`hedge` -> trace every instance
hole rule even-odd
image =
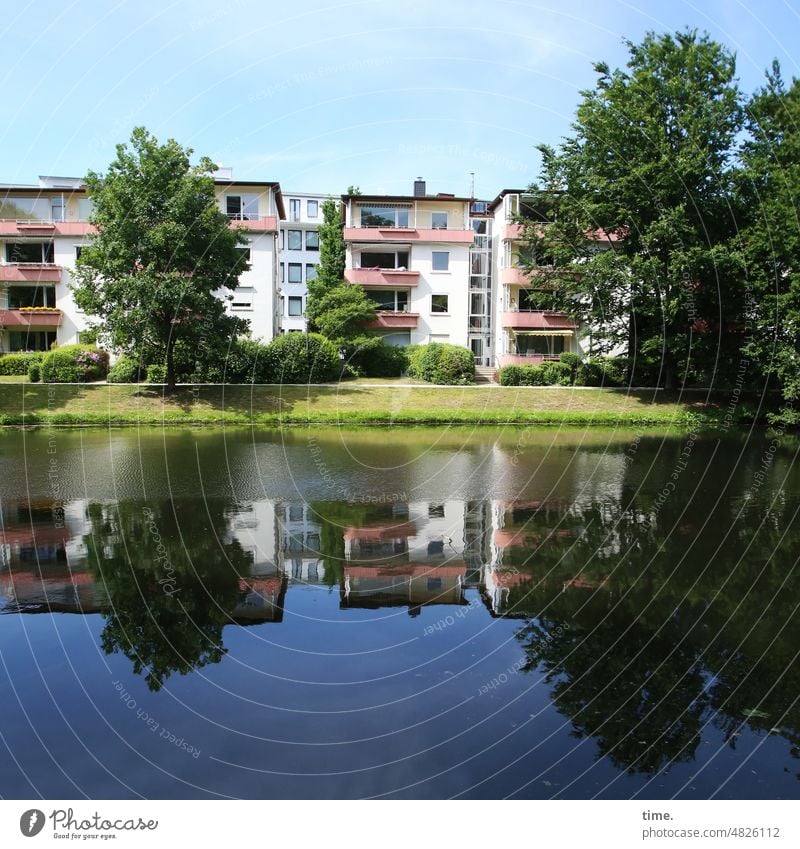
[[[348,359],[347,365],[355,375],[376,378],[388,378],[401,376],[408,366],[408,356],[406,347],[386,345],[380,338],[368,340],[366,344],[362,344]]]
[[[40,363],[46,352],[26,352],[24,353],[12,353],[0,355],[0,375],[7,376],[24,375],[28,374],[30,366],[35,363]]]
[[[283,335],[278,337],[266,346],[264,375],[271,383],[312,383],[331,382],[339,379],[343,369],[343,364],[337,348],[333,342],[318,334],[296,332]]]
[[[624,384],[624,372],[621,364],[612,358],[599,358],[577,362],[577,354],[562,354],[558,362],[548,361],[536,366],[506,366],[500,369],[500,383],[504,386],[539,386],[558,385],[567,386],[571,385],[592,386],[618,386]]]
[[[41,362],[41,381],[51,383],[71,383],[84,382],[104,379],[108,371],[108,353],[95,347],[78,344],[58,347],[45,354]]]
[[[143,369],[138,359],[128,355],[121,355],[117,361],[109,370],[107,376],[108,383],[134,383],[139,382]]]
[[[411,346],[407,349],[408,357],[408,373],[410,377],[441,385],[463,385],[473,383],[475,370],[474,355],[469,349],[449,344],[432,343],[420,346]]]

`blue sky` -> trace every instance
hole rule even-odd
[[[761,84],[765,67],[777,56],[787,79],[800,74],[800,4],[795,0],[632,1],[420,0],[337,2],[330,0],[252,0],[148,2],[22,0],[7,8],[0,25],[3,49],[0,77],[6,95],[0,127],[0,182],[35,182],[38,174],[83,175],[88,169],[103,170],[135,125],[145,125],[160,139],[172,137],[234,170],[236,178],[279,180],[285,190],[339,193],[352,183],[366,192],[410,193],[414,177],[423,176],[430,190],[468,194],[474,171],[476,196],[491,197],[501,188],[530,184],[538,173],[537,143],[554,143],[567,132],[581,90],[594,84],[592,62],[603,59],[613,66],[625,64],[624,37],[637,41],[649,30],[668,31],[690,26],[705,30],[736,53],[741,88],[749,92]]]

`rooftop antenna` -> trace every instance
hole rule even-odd
[[[470,174],[471,179],[470,190],[470,199],[474,199],[475,195],[474,194],[474,172],[469,172]]]

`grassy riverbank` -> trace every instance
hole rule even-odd
[[[497,424],[670,426],[684,428],[712,427],[722,421],[727,411],[727,398],[707,404],[704,393],[690,393],[679,400],[651,390],[470,387],[412,386],[388,382],[378,385],[355,381],[336,385],[298,386],[209,386],[181,387],[173,396],[165,396],[161,386],[0,384],[0,425],[51,424],[68,426],[143,425],[203,425],[386,424]]]

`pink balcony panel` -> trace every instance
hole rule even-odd
[[[420,273],[416,271],[404,271],[388,269],[362,268],[358,269],[345,269],[345,279],[352,284],[359,284],[363,286],[374,286],[409,287],[418,285]]]
[[[369,329],[379,330],[386,329],[406,329],[417,328],[420,314],[404,312],[377,311],[376,315],[376,321],[368,322],[365,326]]]
[[[503,354],[498,357],[499,366],[503,367],[511,365],[526,366],[534,366],[542,364],[544,362],[558,361],[560,357],[537,354],[526,355],[510,354]]]
[[[12,219],[0,219],[0,236],[82,236],[94,232],[94,226],[85,221],[57,222],[20,221]]]
[[[12,265],[0,265],[0,281],[38,282],[43,281],[51,281],[56,282],[61,279],[61,267],[54,265],[24,264],[14,264]]]
[[[555,332],[562,331],[577,330],[578,326],[572,319],[560,312],[544,312],[540,311],[530,312],[519,311],[521,312],[500,312],[500,326],[510,328],[514,330],[551,330]]]
[[[40,328],[59,327],[62,322],[62,313],[59,309],[45,310],[37,310],[0,310],[0,325],[7,327]]]
[[[344,237],[347,242],[362,242],[447,243],[472,244],[474,240],[473,230],[435,229],[403,228],[358,228],[350,227],[344,229]]]
[[[231,221],[230,227],[237,228],[252,232],[277,232],[278,227],[276,216],[260,216],[262,217],[240,220],[236,219]]]
[[[523,234],[523,225],[516,223],[506,223],[503,234],[503,238],[507,240],[518,240],[522,238]]]

